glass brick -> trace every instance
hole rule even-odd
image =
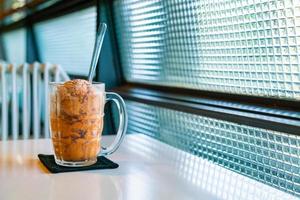
[[[300,165],[300,137],[283,133],[229,122],[187,113],[162,108],[135,102],[127,101],[127,106],[129,117],[128,133],[141,133],[152,137],[183,150],[208,160],[241,174],[245,175],[272,186],[300,197]]]
[[[205,0],[188,1],[178,0],[152,0],[146,1],[116,0],[114,4],[114,14],[116,21],[116,28],[117,38],[120,48],[121,58],[126,80],[130,82],[139,82],[221,92],[233,93],[296,100],[300,99],[299,83],[287,76],[288,70],[281,71],[283,75],[276,71],[260,69],[254,66],[268,64],[270,69],[274,69],[278,65],[291,63],[299,66],[300,46],[300,5],[298,0],[288,0],[266,1],[255,0],[249,1],[235,1],[221,0],[217,1]],[[255,74],[270,74],[272,81],[262,79]],[[244,69],[253,73],[248,75],[239,72]],[[300,77],[299,67],[294,75]],[[293,82],[289,84],[283,84],[279,82]],[[247,69],[243,65],[250,65]]]

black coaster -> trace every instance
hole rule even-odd
[[[56,164],[54,159],[54,155],[50,155],[38,154],[38,156],[40,160],[48,170],[52,173],[72,172],[77,171],[93,170],[98,169],[113,169],[118,168],[119,165],[106,158],[107,157],[99,156],[97,158],[97,162],[94,164],[90,166],[82,167],[67,167],[61,166]]]

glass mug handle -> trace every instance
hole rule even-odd
[[[117,150],[121,143],[125,135],[127,129],[128,117],[127,115],[125,103],[122,97],[116,93],[110,92],[106,92],[106,102],[111,101],[115,103],[117,107],[119,116],[119,125],[118,129],[117,134],[112,144],[107,147],[101,147],[100,155],[103,156],[109,155],[113,153]]]

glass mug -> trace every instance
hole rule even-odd
[[[63,83],[57,83],[53,82],[49,84],[50,112],[50,129],[54,152],[55,162],[59,165],[73,167],[88,166],[97,162],[97,156],[101,155],[105,156],[111,154],[117,150],[123,139],[127,128],[127,114],[124,101],[117,93],[105,92],[105,84],[101,83],[94,83],[89,85],[81,85],[81,88],[76,88],[71,90]],[[111,145],[106,148],[100,145],[103,128],[104,107],[106,102],[111,101],[115,103],[118,109],[119,115],[119,125],[116,137]]]

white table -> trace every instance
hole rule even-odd
[[[49,139],[31,140],[24,140],[0,142],[0,200],[8,200],[12,199],[23,200],[45,200],[49,199],[58,200],[62,199],[81,200],[96,200],[131,199],[129,200],[166,199],[170,200],[177,199],[185,200],[192,199],[275,199],[281,200],[286,199],[298,199],[288,194],[213,164],[207,161],[140,134],[135,134],[126,136],[126,137],[120,149],[109,158],[116,162],[120,165],[118,169],[108,170],[99,170],[54,174],[50,174],[47,170],[39,161],[37,157],[38,153],[48,154],[52,153],[51,141]],[[103,141],[108,142],[113,138],[105,136]]]

